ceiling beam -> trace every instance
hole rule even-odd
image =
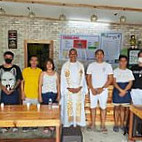
[[[124,23],[122,24],[118,22],[113,22],[99,21],[95,22],[98,23],[106,24],[115,25],[121,25],[125,26],[123,25],[134,26],[142,26],[142,24],[128,23]],[[61,21],[57,18],[45,17],[35,17],[35,19],[41,20],[45,20],[57,22],[69,22],[67,21]],[[1,15],[1,19],[3,17],[13,18],[11,17],[18,18],[18,19],[21,18],[21,19],[24,18],[30,19],[28,16],[20,15],[6,14],[5,15]],[[78,20],[71,20],[69,21],[82,22],[88,22],[90,21]],[[34,22],[34,19],[33,20]]]
[[[67,3],[55,2],[44,0],[0,0],[0,1],[5,2],[10,2],[25,3],[40,4],[52,6],[56,6],[69,7],[84,8],[93,8],[98,9],[109,10],[113,10],[126,11],[141,12],[142,12],[142,9],[140,8],[124,7],[117,6],[101,5],[94,5],[96,4],[92,5],[86,4],[81,4]]]

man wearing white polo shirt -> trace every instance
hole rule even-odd
[[[111,65],[105,62],[104,61],[104,51],[100,49],[99,49],[95,52],[96,62],[91,63],[88,67],[87,72],[87,80],[90,92],[90,104],[91,102],[90,108],[91,106],[92,120],[91,129],[95,130],[96,128],[95,124],[96,112],[96,108],[98,105],[98,101],[99,103],[99,104],[101,112],[101,131],[103,132],[107,131],[106,126],[105,128],[106,110],[108,95],[108,86],[112,83],[113,79],[113,71]]]

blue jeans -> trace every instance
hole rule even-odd
[[[52,99],[52,103],[56,103],[57,93],[49,92],[45,93],[42,93],[42,97],[43,103],[41,104],[47,104],[48,106],[49,100],[50,99]]]
[[[20,104],[19,94],[18,90],[15,90],[12,94],[8,95],[2,91],[1,92],[1,103],[4,103],[6,105],[16,105]]]

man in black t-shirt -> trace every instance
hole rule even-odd
[[[1,103],[4,103],[6,105],[15,105],[20,103],[19,94],[18,90],[17,90],[19,86],[22,79],[22,76],[20,68],[16,65],[12,64],[13,58],[14,60],[14,54],[10,51],[8,51],[4,53],[4,58],[5,62],[4,64],[0,66],[0,86],[2,91],[1,92]]]
[[[135,105],[142,105],[142,49],[138,54],[138,65],[133,66],[132,69],[131,69],[135,78],[134,82],[133,83],[131,94],[132,102]],[[132,133],[137,136],[139,135],[140,137],[142,134],[142,120],[140,118],[136,117],[134,117],[134,126],[137,132],[137,135],[135,131]]]
[[[22,74],[20,68],[16,65],[12,64],[12,62],[14,58],[14,54],[12,52],[8,51],[4,53],[4,58],[5,62],[4,64],[0,66],[0,80],[1,96],[1,103],[4,103],[6,105],[15,105],[20,104],[20,102],[19,95],[20,97],[18,90],[17,90],[19,86],[22,79]],[[4,133],[8,131],[8,128],[1,128],[1,132]],[[18,131],[19,130],[16,127],[11,130],[14,132]]]
[[[134,82],[133,83],[131,94],[133,104],[136,105],[142,105],[142,52],[141,50],[138,54],[138,65],[133,66],[131,69],[135,78]]]

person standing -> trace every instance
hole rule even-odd
[[[52,59],[47,59],[47,61],[45,63],[45,71],[42,72],[40,76],[39,85],[39,102],[43,103],[41,104],[47,104],[48,106],[49,100],[50,99],[52,99],[52,103],[56,103],[54,102],[59,101],[60,97],[60,81],[58,73],[55,71],[55,67],[54,63]]]
[[[135,105],[142,105],[142,52],[141,50],[138,54],[138,65],[132,66],[131,70],[132,70],[135,80],[133,81],[132,92],[131,90],[132,103]]]
[[[138,54],[138,64],[134,66],[133,65],[131,69],[135,78],[135,81],[134,79],[133,84],[131,94],[132,101],[133,105],[138,105],[138,106],[142,105],[142,49]],[[135,122],[138,122],[133,125],[137,125],[136,126],[138,132],[138,135],[142,135],[142,129],[141,125],[142,127],[142,122],[140,118],[136,118]]]
[[[45,71],[42,72],[40,76],[39,85],[39,102],[45,105],[49,105],[49,102],[52,101],[52,103],[58,103],[56,102],[60,100],[60,81],[58,73],[55,70],[55,68],[54,63],[52,59],[47,59],[47,61],[45,63]],[[54,128],[52,127],[48,127],[50,128],[45,127],[44,129],[44,133],[48,133],[49,131],[53,132],[54,130]]]
[[[96,107],[98,106],[98,102],[99,100],[99,104],[101,111],[101,131],[103,132],[107,131],[106,126],[105,128],[106,111],[108,95],[108,89],[107,89],[112,82],[113,78],[113,71],[111,65],[105,62],[104,61],[104,51],[100,49],[97,49],[95,53],[96,61],[92,63],[88,66],[87,73],[87,80],[90,93],[90,102],[92,121],[91,128],[92,130],[96,130],[95,120],[96,118]]]
[[[83,65],[78,61],[77,60],[77,50],[74,48],[73,48],[69,50],[69,61],[68,61],[62,66],[61,73],[61,119],[64,127],[70,127],[72,124],[75,128],[78,125],[84,127],[86,124],[85,119],[85,115],[84,106],[85,96],[88,92],[88,89],[86,83],[84,69]]]
[[[37,104],[38,102],[38,90],[39,84],[38,86],[39,80],[39,78],[42,71],[39,67],[38,69],[38,60],[37,56],[34,55],[30,57],[30,67],[28,67],[24,69],[23,68],[22,76],[23,74],[23,79],[21,85],[22,96],[23,104],[27,104],[28,103],[33,104]]]
[[[119,132],[119,128],[121,128],[124,132],[126,125],[126,123],[128,118],[129,106],[131,102],[131,96],[130,91],[133,83],[134,77],[132,71],[127,68],[128,60],[127,56],[123,55],[120,55],[119,58],[119,67],[114,70],[114,76],[113,85],[114,83],[113,95],[114,113],[114,119],[115,124],[112,131]]]
[[[4,64],[0,66],[0,80],[1,96],[1,103],[4,103],[6,105],[16,105],[20,104],[20,96],[19,91],[18,89],[22,79],[22,74],[20,68],[16,65],[13,64],[14,55],[15,54],[10,51],[7,51],[3,54],[5,63]],[[3,127],[2,132],[6,132],[9,130],[5,128],[4,129]],[[17,131],[19,129],[13,128],[13,131]]]
[[[24,69],[23,70],[22,75],[23,73],[23,79],[21,85],[22,98],[23,104],[28,104],[26,103],[33,104],[38,104],[38,84],[40,75],[42,71],[41,69],[37,67],[38,65],[38,59],[36,55],[34,55],[30,57],[30,67],[28,67]],[[28,132],[29,130],[29,128],[28,127],[24,127],[23,130],[23,132]],[[36,128],[30,128],[35,131],[38,128],[34,127]]]

